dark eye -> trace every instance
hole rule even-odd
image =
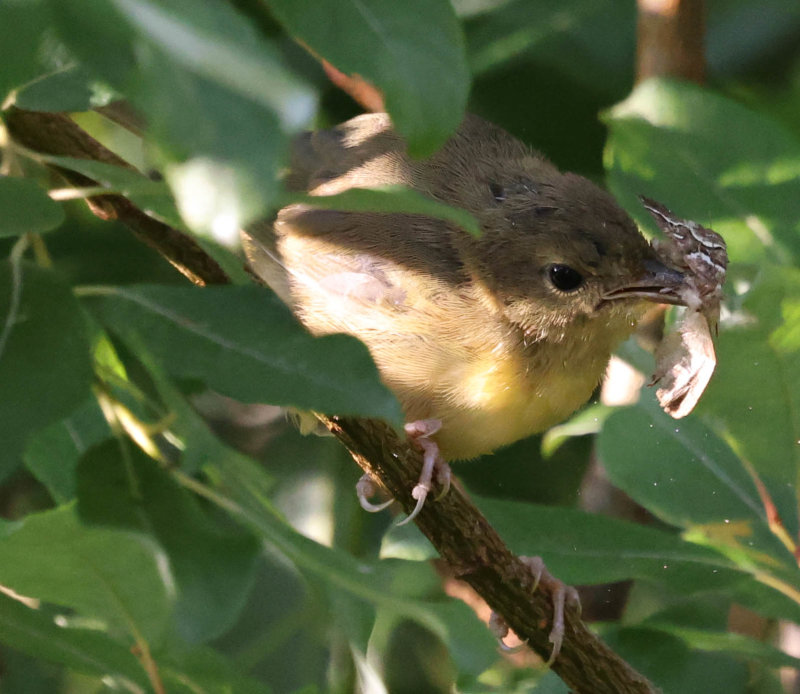
[[[560,264],[554,264],[548,267],[548,276],[553,285],[560,291],[569,292],[577,289],[583,284],[583,278],[581,274],[568,265]]]
[[[503,202],[506,198],[506,192],[503,186],[499,184],[491,182],[493,183],[489,183],[489,187],[490,191],[494,198],[498,202]]]

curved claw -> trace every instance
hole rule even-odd
[[[373,480],[368,474],[364,474],[359,480],[356,485],[356,491],[360,506],[366,511],[372,513],[379,512],[390,506],[393,500],[391,499],[379,504],[374,504],[368,500],[368,497],[374,495],[377,491],[377,486]]]
[[[558,656],[562,647],[565,631],[565,622],[564,618],[566,603],[579,611],[581,606],[578,594],[574,587],[568,586],[548,572],[541,557],[530,557],[522,556],[518,558],[528,566],[535,578],[534,591],[540,584],[551,593],[553,604],[553,624],[549,636],[549,640],[553,645],[550,657],[546,663],[547,668],[551,666]]]
[[[451,485],[451,479],[452,475],[450,466],[443,460],[439,459],[437,475],[437,480],[442,487],[440,492],[436,497],[436,501],[442,498],[449,492]]]
[[[497,640],[500,650],[507,654],[514,654],[526,648],[526,641],[514,646],[510,646],[505,643],[504,639],[508,634],[509,630],[508,626],[502,616],[492,610],[488,625],[490,630]]]
[[[419,513],[423,507],[429,491],[429,487],[427,487],[423,484],[419,483],[412,489],[412,497],[417,500],[415,507],[411,513],[404,519],[396,524],[398,527],[406,524],[413,520]]]

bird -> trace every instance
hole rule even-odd
[[[469,113],[455,133],[437,153],[426,159],[412,159],[386,113],[362,114],[332,129],[303,133],[294,141],[286,181],[288,189],[325,197],[353,189],[400,185],[471,213],[482,229],[477,238],[450,222],[418,214],[328,210],[322,202],[288,204],[271,223],[253,226],[245,233],[244,247],[252,268],[275,290],[313,334],[348,333],[366,343],[384,382],[400,400],[408,423],[406,430],[441,462],[474,458],[560,423],[591,397],[616,346],[633,331],[648,302],[681,304],[682,273],[666,264],[611,195],[584,177],[560,171],[544,157],[498,126]],[[428,490],[420,488],[413,517],[423,505]]]
[[[369,113],[329,129],[302,133],[294,140],[285,177],[286,188],[316,198],[287,205],[273,219],[247,228],[242,243],[251,268],[278,294],[313,335],[347,333],[366,344],[383,380],[403,405],[407,433],[424,450],[422,473],[412,493],[417,505],[403,522],[413,520],[425,503],[436,474],[445,494],[450,482],[449,461],[471,459],[556,425],[586,403],[602,378],[613,350],[633,332],[649,303],[685,305],[684,273],[666,262],[610,194],[579,174],[561,172],[546,158],[498,126],[470,113],[440,150],[424,160],[409,157],[405,141],[385,113]],[[399,185],[470,213],[481,227],[476,237],[452,222],[422,214],[326,209],[324,197],[356,189]],[[562,643],[564,601],[575,596],[537,564],[536,576],[548,578],[554,600],[553,659]],[[366,474],[356,487],[362,507],[373,512],[386,507],[369,501],[376,487]]]

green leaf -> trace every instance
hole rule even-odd
[[[542,441],[542,455],[547,458],[552,455],[569,439],[576,436],[582,436],[599,433],[604,423],[613,410],[611,407],[597,403],[586,407],[578,412],[567,421],[548,430],[544,435]]]
[[[634,667],[650,679],[663,694],[745,694],[749,691],[747,687],[747,669],[744,663],[730,656],[718,653],[705,653],[691,650],[681,640],[653,629],[641,628],[611,628],[602,631],[603,640]]]
[[[37,658],[64,665],[75,671],[100,677],[110,677],[122,686],[137,687],[143,690],[147,688],[147,678],[140,664],[131,652],[129,644],[122,644],[99,630],[79,629],[57,624],[52,617],[38,610],[29,607],[0,593],[0,642]]]
[[[96,400],[92,398],[68,417],[52,424],[31,436],[24,453],[24,461],[27,468],[46,487],[55,501],[60,504],[68,502],[75,497],[75,478],[78,461],[88,448],[110,436],[111,432]]]
[[[0,582],[21,594],[75,609],[83,616],[102,620],[125,630],[130,636],[158,643],[169,623],[174,586],[165,558],[155,544],[131,533],[84,527],[78,521],[72,506],[27,516],[23,521],[3,526],[0,541]]]
[[[41,159],[46,163],[80,173],[92,179],[107,189],[107,193],[118,193],[128,198],[145,213],[152,214],[173,226],[181,227],[181,221],[168,186],[162,181],[151,180],[135,169],[91,160],[71,157],[50,155],[40,155]]]
[[[673,589],[686,594],[706,594],[710,592],[731,595],[752,609],[771,616],[792,614],[794,619],[800,618],[800,606],[791,598],[759,583],[752,575],[750,566],[740,566],[718,551],[689,542],[674,534],[628,522],[567,508],[550,507],[510,501],[476,498],[478,505],[515,554],[541,556],[553,574],[568,584],[591,585],[626,580],[631,578],[666,583]],[[643,450],[640,442],[637,450]]]
[[[179,634],[192,643],[209,641],[219,636],[232,625],[247,598],[252,582],[260,545],[251,534],[221,529],[202,511],[194,497],[181,488],[153,461],[136,448],[123,452],[119,441],[109,441],[93,448],[83,456],[77,468],[78,514],[86,522],[140,532],[158,542],[166,551],[178,590],[174,618]]]
[[[265,42],[260,40],[249,23],[227,5],[215,3],[200,3],[184,0],[112,0],[115,6],[134,30],[160,48],[176,63],[184,68],[268,108],[278,114],[282,126],[289,130],[302,128],[309,123],[314,114],[315,100],[314,94],[278,61],[276,52]]]
[[[269,42],[241,15],[227,3],[174,0],[117,0],[99,5],[88,0],[53,0],[53,10],[62,39],[94,75],[109,82],[116,90],[125,95],[148,122],[148,137],[160,147],[155,150],[183,217],[191,228],[225,242],[239,229],[263,214],[278,191],[277,175],[285,147],[285,133],[309,124],[316,102],[310,89],[286,68]]]
[[[730,100],[690,84],[652,80],[640,85],[627,100],[613,108],[605,117],[610,133],[605,155],[605,164],[611,189],[637,221],[651,229],[655,228],[637,199],[640,193],[661,201],[683,217],[694,219],[725,236],[731,260],[747,262],[765,258],[784,262],[800,258],[800,141],[777,123]]]
[[[417,214],[444,220],[455,224],[474,236],[479,236],[481,232],[480,226],[473,216],[466,210],[441,203],[414,190],[398,185],[391,185],[374,188],[354,188],[335,195],[319,196],[295,194],[286,196],[284,200],[285,204],[301,204],[327,210],[391,213]]]
[[[772,532],[756,485],[740,459],[710,430],[695,418],[689,417],[677,422],[664,413],[653,402],[620,411],[610,417],[599,438],[599,453],[612,482],[657,516],[669,523],[686,528],[688,537],[694,541],[709,545],[726,554],[744,569],[755,572],[768,571],[782,579],[796,595],[800,586],[800,573],[793,555]]]
[[[770,644],[761,642],[742,634],[702,629],[695,629],[662,621],[656,616],[645,621],[644,626],[664,632],[680,639],[693,649],[709,652],[717,652],[743,656],[751,660],[756,660],[766,665],[777,668],[781,667],[800,668],[800,659],[787,654]]]
[[[24,262],[14,261],[0,262],[0,387],[4,395],[0,400],[0,439],[3,443],[0,455],[0,477],[6,475],[20,463],[23,449],[30,434],[69,414],[89,398],[92,373],[89,344],[84,316],[69,287],[63,284],[54,273]]]
[[[15,106],[26,110],[52,112],[87,111],[92,107],[92,91],[88,75],[81,67],[71,66],[44,75],[22,86],[17,92],[15,99]]]
[[[0,103],[4,102],[8,92],[36,76],[41,69],[40,61],[44,34],[48,21],[45,3],[34,0],[23,2],[0,2],[0,66]]]
[[[51,155],[38,155],[42,160],[50,164],[81,173],[107,188],[109,193],[117,193],[123,195],[144,212],[178,229],[184,228],[183,220],[169,187],[165,182],[152,180],[135,169],[90,160]],[[199,244],[222,268],[234,283],[248,283],[250,278],[243,268],[240,260],[230,251],[201,234],[196,237]],[[196,196],[198,191],[189,191],[190,196]],[[235,236],[238,241],[238,228]]]
[[[49,231],[59,226],[64,218],[64,213],[60,205],[53,201],[44,190],[34,180],[4,176],[0,176],[0,237],[17,236],[28,232],[39,233]]]
[[[716,425],[724,428],[725,435],[757,470],[774,495],[780,494],[780,489],[795,489],[797,482],[797,471],[800,464],[800,330],[800,271],[793,268],[779,268],[766,266],[751,291],[745,298],[740,315],[741,323],[722,331],[716,348],[718,360],[717,371],[700,404],[700,412],[709,414]],[[779,509],[792,534],[796,533],[797,520],[795,499],[788,508]]]
[[[84,301],[101,322],[125,340],[136,351],[139,346],[155,356],[169,373],[175,376],[200,380],[219,392],[244,401],[271,403],[332,413],[383,417],[399,425],[402,417],[399,404],[382,383],[365,347],[353,338],[341,334],[316,338],[307,333],[275,295],[259,287],[211,287],[203,289],[144,286],[136,288],[90,288],[83,291]]]
[[[579,82],[584,89],[599,92],[604,96],[624,94],[630,87],[635,46],[635,6],[610,0],[539,0],[534,13],[528,0],[515,0],[497,5],[467,20],[465,30],[470,64],[475,75],[534,61],[539,68],[557,72]],[[613,34],[614,41],[607,40]]]
[[[168,650],[159,660],[160,672],[170,694],[195,694],[199,692],[206,694],[269,694],[273,691],[271,687],[248,676],[238,662],[221,654],[214,649],[197,647],[189,649],[178,643],[171,643]]]
[[[290,33],[344,73],[363,77],[381,90],[396,129],[407,139],[412,156],[429,156],[444,143],[462,121],[469,89],[469,75],[460,28],[451,6],[446,0],[409,0],[402,2],[387,0],[271,0],[270,8]]]
[[[440,583],[427,563],[386,560],[378,562],[359,559],[317,543],[294,530],[278,513],[269,500],[272,483],[260,466],[240,455],[214,455],[207,458],[203,471],[215,484],[216,489],[206,495],[240,522],[251,528],[281,556],[290,560],[300,571],[314,577],[334,596],[345,594],[350,599],[396,617],[411,619],[429,629],[446,642],[464,670],[476,674],[483,670],[494,657],[494,641],[488,631],[477,621],[469,608],[459,602],[451,604],[438,590]],[[168,398],[176,416],[174,431],[184,443],[188,455],[193,447],[203,448],[207,443],[199,434],[204,426],[190,407],[176,408],[174,398]]]

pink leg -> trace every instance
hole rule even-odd
[[[438,432],[442,425],[441,420],[432,419],[414,421],[405,425],[405,433],[419,445],[423,452],[423,467],[417,483],[412,491],[412,496],[417,502],[415,507],[409,516],[397,525],[403,525],[414,519],[421,510],[430,491],[434,470],[438,468],[437,479],[443,486],[442,496],[449,490],[451,473],[449,466],[440,456],[438,445],[428,437]]]
[[[565,629],[564,612],[567,604],[580,611],[580,600],[577,592],[573,587],[568,586],[548,572],[541,558],[522,556],[518,558],[528,566],[535,578],[534,590],[541,586],[551,593],[553,604],[553,625],[550,632],[549,639],[553,646],[552,652],[546,664],[549,667],[555,661],[562,647]],[[508,627],[500,616],[493,612],[490,618],[490,628],[498,640],[502,649],[507,652],[516,652],[520,647],[508,647],[503,640],[508,632]]]

